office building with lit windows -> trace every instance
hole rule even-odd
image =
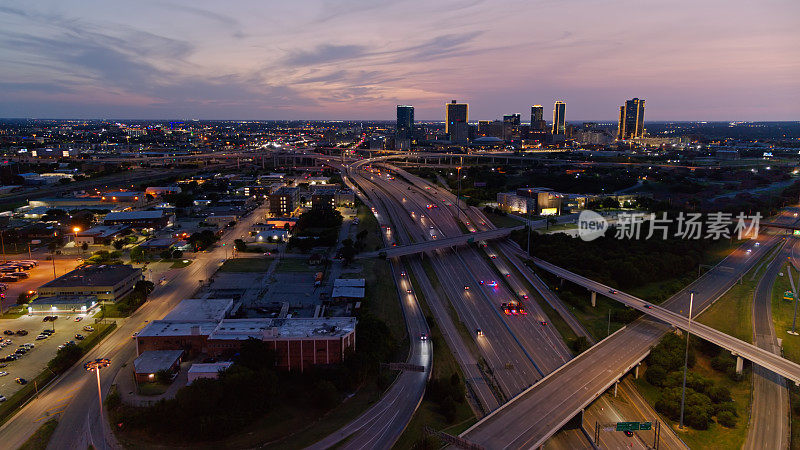
[[[531,107],[530,132],[542,132],[546,130],[546,123],[543,118],[543,105],[534,105]]]
[[[298,205],[299,201],[299,188],[293,187],[288,187],[284,186],[269,195],[269,209],[271,217],[278,217],[290,215]]]
[[[634,138],[640,138],[644,136],[644,119],[645,99],[634,98],[626,101],[624,105],[619,107],[619,119],[617,137],[620,141]]]
[[[552,134],[561,136],[565,135],[566,129],[565,113],[565,109],[566,105],[563,101],[556,101],[554,105],[553,116]]]
[[[409,105],[397,105],[397,116],[395,140],[395,148],[401,150],[409,150],[414,137],[414,107]]]
[[[468,119],[468,104],[463,103],[459,103],[455,100],[452,101],[446,105],[446,127],[445,131],[449,136],[451,142],[461,144],[467,143],[469,134]]]

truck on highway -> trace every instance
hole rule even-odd
[[[431,228],[430,230],[429,228],[429,233],[432,239],[437,239],[437,237],[438,237],[435,229]]]

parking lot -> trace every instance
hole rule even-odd
[[[22,344],[33,343],[35,347],[15,361],[5,362],[0,363],[6,367],[0,368],[0,372],[8,372],[8,375],[0,377],[0,394],[8,398],[22,387],[13,380],[18,377],[30,380],[45,370],[47,362],[55,356],[59,345],[71,340],[77,341],[74,336],[79,333],[85,336],[90,333],[83,331],[84,326],[93,325],[91,318],[85,318],[79,322],[75,322],[75,316],[61,314],[56,321],[42,322],[44,316],[40,315],[31,316],[25,315],[15,319],[0,320],[0,333],[6,330],[16,331],[25,330],[29,333],[25,336],[0,334],[3,340],[10,339],[12,343],[0,349],[0,358],[10,355]],[[55,332],[51,337],[41,340],[35,340],[42,330],[55,328]]]
[[[16,305],[19,295],[24,292],[34,291],[44,284],[54,279],[54,261],[45,259],[44,255],[33,254],[34,260],[38,261],[39,265],[31,269],[26,271],[31,277],[15,282],[5,282],[9,289],[2,293],[6,296],[2,300],[2,311],[5,311],[12,306]],[[55,271],[57,276],[61,276],[77,267],[79,263],[77,256],[62,256],[60,255],[55,257]],[[18,258],[9,256],[7,260],[24,259],[29,259],[27,253],[23,257]],[[40,259],[36,256],[42,256]]]

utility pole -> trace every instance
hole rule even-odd
[[[787,268],[787,272],[792,288],[794,299],[794,314],[793,318],[792,329],[788,333],[793,335],[797,335],[796,328],[796,323],[798,304],[798,298],[797,289],[793,281],[791,270],[792,265],[788,263]]]
[[[685,399],[686,380],[687,376],[688,364],[688,354],[689,346],[690,330],[692,315],[692,310],[694,293],[692,290],[690,293],[690,298],[688,318],[688,323],[686,333],[686,342],[685,361],[683,377],[682,395],[681,402],[681,406],[679,428],[683,429]]]

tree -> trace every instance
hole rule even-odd
[[[81,249],[84,251],[88,250],[89,246],[87,242],[83,242],[81,246]]]
[[[125,240],[121,239],[117,239],[119,240],[115,240],[112,245],[117,250],[122,250],[125,244]]]
[[[139,247],[140,246],[134,246],[130,251],[130,257],[132,262],[134,262],[138,263],[144,261],[144,250]]]
[[[663,386],[666,379],[666,372],[663,367],[659,366],[653,366],[647,368],[645,375],[647,382],[655,386],[659,387]]]
[[[248,246],[247,245],[242,239],[235,239],[234,242],[234,246],[235,250],[239,252],[243,252],[247,251]]]
[[[723,411],[717,415],[717,422],[721,425],[728,428],[732,428],[736,427],[736,417],[729,411]]]
[[[335,385],[331,381],[325,380],[319,380],[312,388],[314,402],[317,407],[323,409],[330,409],[338,403],[341,396]]]
[[[155,373],[155,382],[162,384],[170,384],[172,381],[172,372],[163,368]]]
[[[83,356],[83,351],[80,347],[73,343],[74,344],[68,344],[58,350],[55,357],[48,362],[48,366],[54,373],[62,373],[70,367]]]

